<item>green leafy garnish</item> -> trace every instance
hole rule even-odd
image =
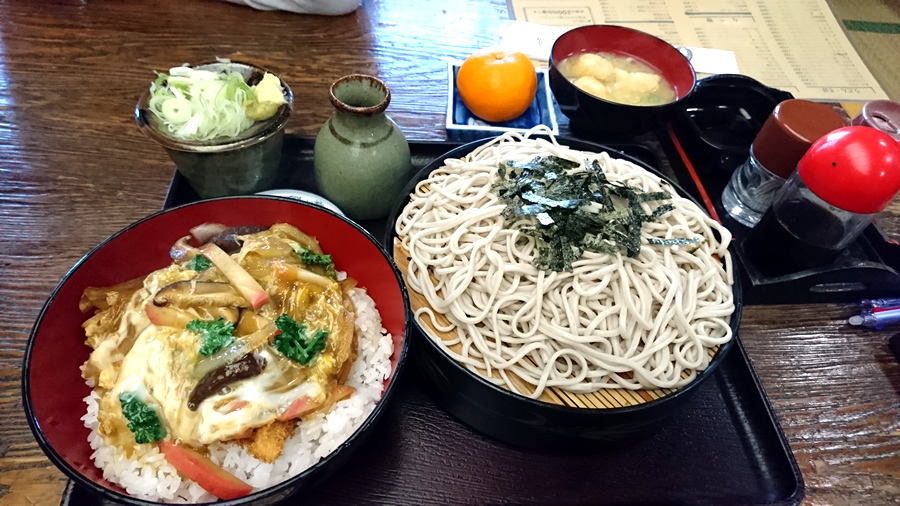
[[[282,332],[274,338],[274,346],[281,354],[301,365],[308,365],[316,355],[325,348],[329,332],[323,329],[317,331],[309,338],[306,321],[297,322],[284,313],[275,320],[276,327]]]
[[[155,408],[143,402],[133,392],[124,392],[119,395],[123,415],[128,421],[127,426],[134,434],[136,442],[140,444],[156,442],[164,438],[168,434],[158,415]]]
[[[523,231],[539,240],[539,249],[533,265],[539,269],[553,271],[571,271],[572,262],[580,258],[585,250],[613,255],[624,249],[627,256],[636,257],[640,250],[641,228],[644,222],[655,220],[674,208],[670,203],[662,203],[646,215],[640,205],[645,202],[662,201],[672,198],[668,191],[646,192],[639,188],[607,180],[599,162],[593,161],[588,170],[574,171],[580,163],[548,155],[523,162],[507,162],[498,169],[499,180],[491,189],[507,204],[501,216],[509,220],[530,216],[537,221],[537,226],[524,228]],[[696,242],[700,239],[673,239],[669,240],[654,240],[651,244],[686,244]]]
[[[187,324],[186,329],[200,335],[203,342],[199,351],[200,355],[207,356],[213,355],[234,341],[233,333],[234,329],[233,323],[226,321],[221,317],[214,321],[204,321],[197,319],[193,320]]]
[[[336,272],[331,255],[323,254],[317,254],[304,247],[300,247],[296,253],[307,267],[312,266],[320,266],[324,268],[326,275],[332,279],[336,279]]]
[[[204,271],[208,269],[213,265],[211,263],[204,255],[196,254],[186,265],[187,268],[195,271],[200,272]]]

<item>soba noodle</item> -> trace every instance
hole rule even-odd
[[[410,288],[424,295],[430,306],[415,310],[416,319],[427,318],[438,331],[456,333],[454,340],[430,336],[447,354],[488,380],[535,399],[551,386],[579,394],[607,388],[677,388],[688,383],[709,364],[709,349],[732,339],[729,319],[734,310],[729,233],[691,201],[681,197],[661,179],[632,163],[603,154],[581,152],[532,136],[535,130],[525,135],[507,134],[476,149],[463,159],[448,159],[416,188],[396,224],[397,235],[410,260],[406,278]],[[490,190],[501,162],[530,160],[539,155],[553,155],[580,163],[582,171],[591,160],[598,160],[610,182],[621,182],[649,191],[669,190],[674,210],[642,226],[641,249],[637,257],[586,252],[572,264],[572,272],[545,272],[531,265],[539,246],[533,237],[521,232],[522,225],[534,226],[533,216],[508,221],[500,215],[506,205]],[[697,243],[668,246],[650,244],[649,239],[693,238],[702,237]],[[434,312],[445,315],[450,325],[439,324]]]

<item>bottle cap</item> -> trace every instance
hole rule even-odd
[[[882,211],[900,191],[900,144],[888,135],[876,129],[860,126],[849,126],[830,132],[813,144],[798,164],[798,175],[810,190],[827,203],[850,212],[860,214],[874,214]]]
[[[827,105],[800,99],[791,99],[782,102],[775,108],[752,143],[752,151],[757,160],[769,171],[786,179],[794,172],[798,162],[813,142],[829,132],[847,125],[843,117]]]
[[[852,121],[852,125],[866,126],[875,128],[889,135],[896,140],[900,141],[900,103],[886,100],[870,101],[864,105],[859,115]]]

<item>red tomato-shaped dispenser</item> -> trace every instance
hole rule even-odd
[[[834,130],[817,140],[800,160],[794,173],[774,197],[773,203],[747,241],[745,248],[765,274],[775,275],[789,273],[833,262],[848,245],[853,242],[878,213],[886,207],[900,190],[900,144],[887,134],[872,128],[861,126],[851,126]]]

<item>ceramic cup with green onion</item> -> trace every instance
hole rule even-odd
[[[235,137],[221,138],[203,141],[189,141],[177,139],[166,133],[159,120],[147,107],[150,97],[149,84],[135,108],[135,117],[142,132],[162,146],[173,161],[177,169],[201,198],[251,194],[272,188],[280,166],[285,125],[292,111],[293,95],[287,84],[281,80],[285,101],[276,114],[268,120],[255,122],[252,126]],[[230,70],[240,73],[248,85],[254,85],[260,81],[267,71],[263,68],[251,64],[238,62],[212,62],[193,66],[193,68],[214,71]]]

